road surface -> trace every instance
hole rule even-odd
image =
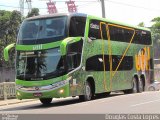
[[[114,93],[109,96],[104,98],[100,97],[96,97],[94,100],[86,102],[80,102],[77,97],[73,98],[53,99],[53,100],[50,106],[43,106],[38,100],[36,101],[29,102],[3,106],[0,107],[0,112],[2,113],[6,113],[31,114],[74,114],[78,113],[83,114],[97,114],[116,113],[132,113],[130,114],[139,113],[159,113],[160,115],[160,91],[156,91],[158,92],[145,92],[141,93],[124,95],[123,93]]]

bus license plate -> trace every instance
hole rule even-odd
[[[33,96],[36,97],[41,97],[42,95],[42,93],[33,93]]]

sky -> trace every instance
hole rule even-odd
[[[153,24],[151,21],[152,19],[156,17],[160,17],[160,0],[105,0],[105,6],[106,18],[118,21],[129,24],[133,25],[137,25],[141,22],[144,22],[146,27],[148,27],[152,25]],[[78,6],[78,12],[82,13],[86,13],[92,15],[101,17],[102,16],[101,9],[101,4],[100,0],[74,0],[76,5]],[[0,10],[8,10],[10,11],[15,10],[19,10],[19,0],[0,0]],[[48,14],[47,6],[46,3],[50,0],[32,0],[32,8],[38,8],[40,9],[40,13],[41,15]],[[64,1],[69,1],[67,0],[53,0],[51,1],[56,1],[56,6],[58,10],[59,13],[67,13],[67,3],[66,5]],[[28,10],[26,9],[25,10],[25,15],[27,14]],[[27,4],[25,2],[25,9],[26,7],[27,8]]]

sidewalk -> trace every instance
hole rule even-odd
[[[27,99],[23,100],[13,99],[9,99],[5,100],[0,100],[0,106],[10,105],[15,104],[26,102],[38,101],[37,100],[39,99]]]

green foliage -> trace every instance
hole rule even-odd
[[[20,12],[15,10],[11,12],[11,11],[0,10],[0,52],[1,50],[0,55],[0,67],[5,65],[5,66],[7,65],[8,66],[9,64],[7,63],[5,64],[3,57],[3,49],[8,45],[12,43],[16,43],[16,41],[18,30],[22,21],[22,16]],[[39,15],[39,9],[37,8],[33,8],[30,13],[28,13],[27,17],[30,17]],[[12,52],[10,58],[10,63],[11,61],[10,65],[13,65],[14,65],[14,52],[15,54],[14,50],[10,51]],[[24,20],[24,17],[23,18]]]
[[[0,27],[1,25],[0,30],[0,39],[4,38],[5,34],[6,36],[7,30],[8,25],[9,27],[9,22],[11,14],[11,12],[2,10],[1,12],[0,10]]]
[[[31,12],[29,14],[28,12],[27,18],[30,17],[36,16],[39,15],[39,9],[37,8],[32,8]]]
[[[0,66],[3,66],[4,62],[3,57],[3,51],[4,47],[5,47],[9,44],[14,43],[16,42],[17,32],[18,29],[20,25],[21,21],[21,17],[22,17],[20,12],[16,11],[17,10],[10,12],[11,11],[0,10],[0,47],[1,45],[0,49],[1,53],[0,51]],[[13,55],[12,53],[11,61],[13,62]]]
[[[155,17],[157,18],[152,19],[152,22],[159,22],[160,21],[160,17]]]
[[[145,26],[144,22],[142,22],[137,25],[140,27],[145,27]]]
[[[155,56],[155,58],[160,58],[160,17],[157,17],[152,20],[153,24],[151,28],[152,33],[152,37],[155,51],[154,50]]]

